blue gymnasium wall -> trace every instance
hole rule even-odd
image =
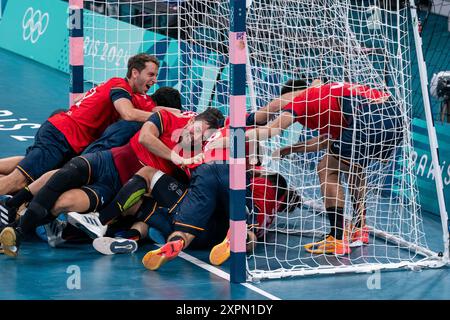
[[[30,58],[64,72],[68,72],[68,32],[66,28],[67,3],[59,0],[2,0],[3,15],[0,21],[0,47]],[[140,51],[145,51],[157,55],[162,62],[159,79],[159,85],[167,85],[179,87],[182,92],[195,92],[199,94],[187,94],[190,100],[183,102],[188,105],[205,105],[211,98],[215,78],[219,76],[223,80],[228,79],[228,67],[221,71],[211,65],[207,74],[201,74],[202,79],[189,82],[177,83],[177,75],[171,74],[171,67],[179,62],[167,53],[175,53],[178,48],[174,41],[168,41],[166,37],[145,30],[145,32],[135,32],[145,39],[156,39],[157,42],[144,48],[140,46],[123,48],[115,48],[110,62],[126,65],[126,57]],[[421,93],[414,46],[411,50],[412,72],[412,91],[413,113],[416,118],[413,123],[416,157],[416,170],[422,203],[426,203],[425,209],[434,213],[438,213],[436,197],[432,172],[430,155],[425,127]],[[429,80],[435,71],[450,70],[450,34],[447,30],[447,22],[445,17],[430,15],[424,30],[423,37],[424,52],[427,63]],[[450,138],[447,133],[449,125],[438,125],[438,134],[441,153],[443,176],[447,201],[450,209]],[[32,42],[25,26],[29,20],[26,16],[26,10],[35,12],[40,11],[40,16],[48,14],[48,21],[45,29],[39,37],[35,34]],[[216,94],[211,104],[218,107],[227,114],[228,99],[226,93],[229,89],[224,86],[223,81],[215,88]],[[187,66],[192,64],[186,59],[194,59],[198,65],[208,65],[208,60],[219,58],[212,55],[186,55],[181,56]],[[261,68],[259,77],[267,79],[267,83],[279,83],[286,79],[277,79],[267,70]],[[189,79],[189,72],[202,73],[206,69],[190,70],[181,70],[181,79]],[[101,25],[117,23],[114,19],[98,15],[95,19],[101,20]],[[437,119],[440,103],[432,98],[433,118]],[[86,41],[84,51],[96,50],[103,52],[103,48],[95,48],[96,44]],[[94,75],[94,79],[102,80],[110,77],[103,69],[101,74]],[[272,91],[277,90],[275,85],[263,89]],[[96,59],[102,58],[100,52]],[[84,21],[88,24],[93,21]],[[410,40],[414,42],[411,35]],[[108,53],[112,51],[111,46]],[[87,61],[87,65],[92,62]]]

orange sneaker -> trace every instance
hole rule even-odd
[[[174,240],[176,241],[171,241],[167,243],[158,249],[149,252],[143,257],[142,262],[145,267],[150,270],[156,270],[168,261],[172,260],[177,257],[182,250],[184,246],[184,240]]]
[[[358,228],[354,227],[353,229],[350,229],[351,233],[351,241],[349,245],[351,247],[355,247],[362,246],[369,243],[369,228],[366,226],[361,227],[363,228]]]
[[[231,233],[230,229],[229,229],[225,238],[221,243],[213,247],[210,252],[209,259],[210,263],[213,265],[218,265],[216,266],[223,264],[230,256],[230,239]]]
[[[324,240],[313,243],[306,244],[304,247],[306,251],[315,254],[328,254],[341,255],[350,254],[351,250],[348,242],[344,237],[344,240],[338,240],[329,234]]]

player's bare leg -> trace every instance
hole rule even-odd
[[[73,211],[78,212],[85,212],[89,210],[90,206],[90,200],[88,196],[84,190],[80,189],[73,189],[63,193],[56,202],[54,206],[51,210],[51,214],[56,217],[62,212],[69,212]]]
[[[350,234],[350,247],[360,246],[369,243],[369,234],[368,229],[366,226],[366,211],[365,200],[367,192],[367,181],[366,177],[360,168],[354,165],[349,172],[349,177],[348,184],[353,205],[353,217],[354,223],[351,227]]]
[[[0,175],[4,175],[3,176],[10,174],[16,167],[19,163],[24,157],[22,156],[13,156],[15,157],[11,157],[0,159]]]
[[[0,194],[11,194],[16,192],[28,185],[29,181],[28,180],[18,169],[14,169],[11,173],[5,176],[0,178]]]
[[[345,223],[344,214],[345,196],[343,188],[340,182],[342,172],[348,171],[348,166],[344,164],[331,155],[325,155],[323,159],[319,163],[317,169],[321,185],[321,189],[327,213],[331,228],[329,234],[324,240],[307,244],[304,246],[307,252],[318,254],[330,254],[341,255],[351,253],[345,233]]]
[[[319,163],[317,168],[322,194],[324,198],[325,208],[334,207],[338,207],[343,208],[345,204],[345,196],[344,191],[340,182],[341,175],[343,172],[348,170],[348,166],[344,165],[333,156],[327,154]]]
[[[158,170],[152,167],[147,166],[142,168],[135,174],[144,178],[147,184],[148,193],[150,193],[152,189],[152,180],[156,172],[158,172]]]

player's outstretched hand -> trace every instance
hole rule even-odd
[[[186,158],[180,157],[174,161],[173,162],[177,165],[184,167],[194,164],[198,164],[203,162],[204,158],[204,154],[202,153],[200,153],[195,156],[190,158]]]

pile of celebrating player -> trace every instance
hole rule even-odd
[[[229,122],[218,109],[209,107],[199,114],[183,110],[179,91],[169,87],[160,87],[152,96],[145,94],[156,82],[160,62],[152,55],[139,54],[129,59],[126,78],[113,78],[90,90],[68,110],[51,115],[37,132],[33,145],[27,149],[26,155],[0,159],[0,250],[8,256],[17,257],[24,239],[35,232],[53,247],[68,243],[91,241],[95,249],[103,254],[130,253],[137,251],[139,242],[151,240],[163,246],[144,255],[142,262],[147,269],[154,270],[175,257],[188,246],[211,249],[210,262],[219,266],[230,256],[229,207]],[[246,147],[248,151],[253,143],[279,134],[295,122],[319,133],[315,138],[278,150],[273,155],[275,159],[293,152],[316,152],[320,149],[328,149],[317,168],[331,230],[323,240],[304,245],[306,251],[315,254],[349,255],[351,246],[368,244],[369,239],[364,207],[365,185],[364,168],[373,161],[389,159],[402,138],[401,114],[388,93],[364,86],[347,83],[323,83],[316,80],[308,87],[304,79],[286,83],[279,97],[257,111],[247,115]],[[298,193],[291,189],[282,175],[267,171],[251,155],[247,157],[248,248],[258,239],[264,237],[276,214],[301,203]],[[344,219],[344,192],[341,184],[342,172],[346,172],[354,209],[354,220],[350,229]]]

